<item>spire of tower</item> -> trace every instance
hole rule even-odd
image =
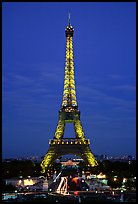
[[[69,11],[68,16],[68,25],[67,25],[65,30],[66,38],[67,36],[70,37],[68,36],[73,37],[74,30],[72,26],[71,26],[70,13]]]
[[[70,22],[70,12],[68,15],[68,25],[70,28],[71,23]]]

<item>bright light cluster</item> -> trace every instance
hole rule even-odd
[[[79,139],[74,139],[67,138],[63,139],[50,139],[49,143],[50,145],[54,145],[58,144],[63,145],[61,144],[66,145],[66,144],[69,145],[80,145],[78,144],[86,145],[84,144],[89,145],[90,144],[90,140],[88,139],[83,140]]]
[[[65,121],[61,119],[59,119],[58,123],[55,134],[55,138],[57,139],[61,139],[63,137],[65,125]]]
[[[24,186],[33,185],[36,183],[31,179],[24,179]]]
[[[84,156],[88,159],[86,159],[88,162],[90,166],[97,166],[98,165],[98,163],[91,152],[90,148],[87,145],[86,150]],[[85,159],[84,160],[85,160]]]
[[[76,95],[75,83],[74,76],[74,67],[73,52],[72,37],[70,36],[69,35],[66,39],[66,63],[65,68],[64,85],[64,89],[63,93],[62,106],[77,106]]]
[[[49,149],[43,160],[41,164],[40,164],[42,168],[42,173],[45,173],[45,171],[48,167],[52,161],[52,159],[53,159],[55,154],[54,151],[53,151],[50,149]]]
[[[83,130],[82,125],[80,121],[81,120],[75,120],[74,122],[75,134],[76,132],[76,137],[82,140],[83,141],[85,141],[85,136]]]

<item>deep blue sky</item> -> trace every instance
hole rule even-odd
[[[85,134],[87,139],[91,139],[91,149],[94,154],[121,155],[129,154],[135,156],[136,144],[136,2],[130,3],[125,2],[113,3],[114,2],[104,3],[65,2],[37,3],[33,2],[29,3],[22,2],[12,3],[2,3],[2,124],[2,156],[5,158],[37,155],[42,157],[47,152],[49,145],[49,139],[53,139],[58,119],[58,114],[61,104],[63,88],[65,57],[65,28],[68,22],[68,12],[71,12],[71,23],[74,28],[73,46],[74,50],[75,72],[78,105],[81,112],[81,120]],[[65,137],[70,137],[74,136],[73,126],[66,124]]]

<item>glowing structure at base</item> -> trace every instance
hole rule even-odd
[[[41,164],[43,174],[48,168],[55,160],[56,159],[62,155],[69,154],[74,154],[80,156],[86,163],[90,167],[98,165],[98,164],[93,155],[91,151],[89,146],[90,144],[90,140],[85,139],[85,135],[82,126],[80,119],[80,110],[79,112],[76,96],[76,89],[74,77],[74,69],[73,48],[73,43],[72,41],[74,30],[70,23],[70,17],[69,19],[69,23],[65,30],[66,38],[66,61],[65,65],[64,86],[62,104],[59,113],[59,118],[57,126],[55,133],[54,139],[50,140],[49,145],[50,143],[50,147]],[[64,132],[64,131],[66,123],[74,123],[74,129],[76,137],[77,138],[64,138],[63,140]]]
[[[61,180],[57,189],[56,192],[60,194],[67,194],[68,187],[67,183],[68,185],[68,181],[66,177],[61,177]]]

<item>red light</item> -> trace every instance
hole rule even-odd
[[[78,179],[79,178],[76,177],[72,178],[72,181],[76,183],[77,185],[78,183]]]
[[[75,195],[77,196],[78,195],[78,191],[75,191],[74,194]]]

